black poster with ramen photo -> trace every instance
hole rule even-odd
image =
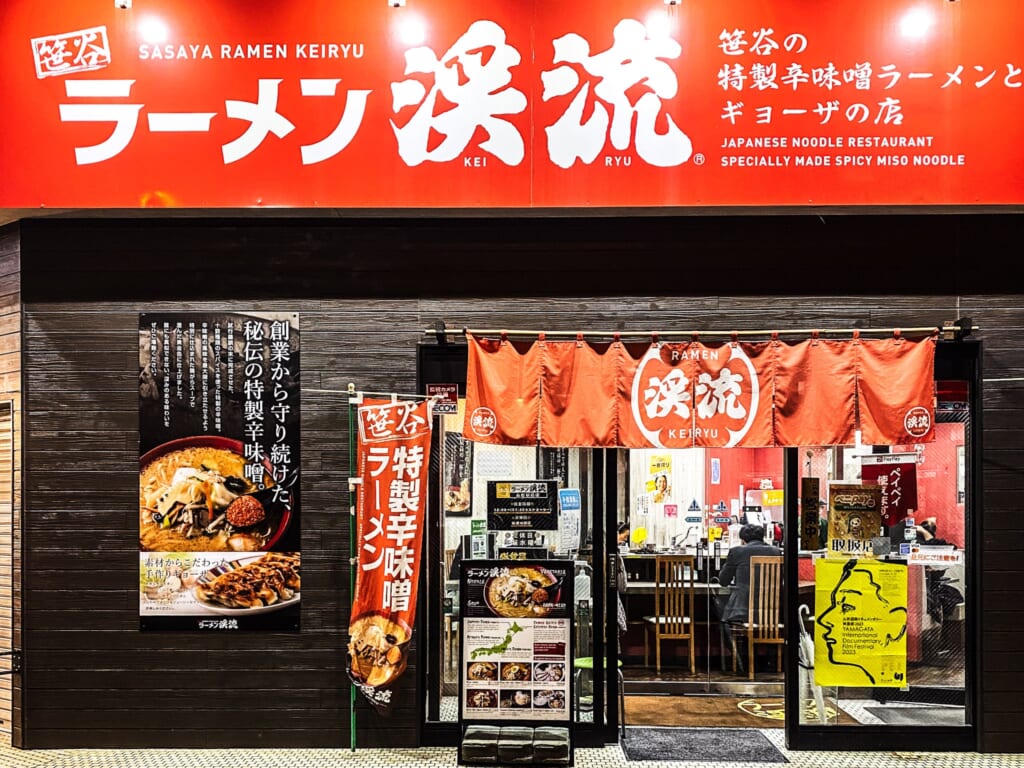
[[[444,511],[447,516],[472,516],[472,495],[471,491],[473,452],[473,443],[456,432],[446,432],[443,436],[443,471],[446,484],[444,490]]]
[[[224,631],[258,629],[299,630],[301,584],[299,470],[300,381],[298,314],[286,313],[165,312],[141,314],[139,320],[139,608],[141,629]]]

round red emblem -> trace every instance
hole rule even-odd
[[[497,421],[495,413],[488,407],[481,406],[476,408],[472,413],[470,419],[470,426],[473,433],[480,437],[487,437],[491,435],[496,431],[497,425]]]
[[[931,431],[932,425],[931,415],[927,409],[920,406],[916,406],[907,411],[904,418],[904,426],[907,434],[913,437],[918,438],[925,436]]]

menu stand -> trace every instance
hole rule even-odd
[[[460,603],[459,724],[462,737],[458,753],[458,765],[574,766],[574,746],[572,724],[574,638],[573,613],[574,561],[545,559],[525,561],[491,560],[466,560],[460,564]]]

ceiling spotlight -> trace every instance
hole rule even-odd
[[[394,8],[401,7],[405,7],[406,1],[404,0],[387,0],[389,6]]]
[[[140,39],[145,42],[152,45],[156,45],[167,42],[169,35],[169,31],[167,26],[160,18],[153,16],[143,16],[138,22],[136,26],[137,32]]]
[[[114,7],[118,9],[132,9],[132,0],[114,0]]]
[[[680,5],[681,4],[681,0],[664,0],[665,4],[665,5],[672,6]]]
[[[916,8],[906,12],[899,22],[899,29],[903,37],[909,39],[922,40],[927,37],[935,23],[935,17],[928,9],[922,8]]]

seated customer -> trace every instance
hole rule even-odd
[[[953,546],[955,549],[955,545],[944,539],[937,536],[937,522],[935,517],[928,517],[915,527],[917,543],[932,546]]]
[[[628,522],[620,522],[617,526],[617,543],[621,545],[628,542],[629,538],[630,530]]]
[[[965,575],[963,566],[954,564],[942,567],[926,566],[925,571],[927,582],[927,601],[928,611],[933,620],[941,624],[956,615],[958,609],[965,601]],[[936,517],[929,517],[916,526],[917,542],[923,546],[949,546],[957,550],[956,544],[938,536]]]
[[[748,611],[750,584],[750,558],[757,556],[778,556],[782,554],[780,548],[764,543],[765,530],[763,526],[749,523],[740,529],[739,536],[743,544],[731,547],[725,563],[720,572],[718,579],[722,586],[732,586],[725,604],[722,608],[721,620],[726,623],[745,623],[748,619]]]
[[[755,524],[747,524],[740,529],[739,536],[743,544],[731,547],[725,564],[721,569],[718,580],[721,585],[731,587],[723,606],[720,598],[718,602],[723,632],[723,640],[728,639],[734,648],[733,625],[741,625],[748,621],[751,568],[750,563],[751,558],[757,556],[780,556],[781,552],[780,548],[764,543],[765,530],[763,526]],[[736,660],[741,671],[745,671],[741,656],[737,655]]]

